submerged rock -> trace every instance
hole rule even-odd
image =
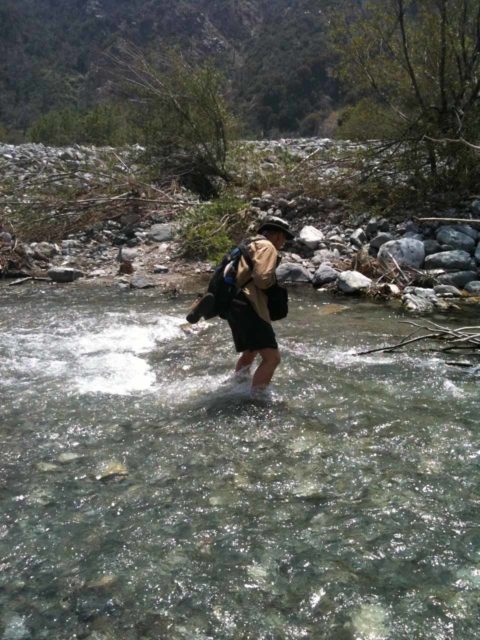
[[[105,480],[112,479],[116,477],[126,477],[129,473],[127,467],[123,464],[117,461],[112,461],[102,467],[100,471],[96,474],[95,478],[98,480]]]
[[[27,640],[32,637],[30,632],[26,625],[26,621],[25,617],[15,614],[11,614],[5,621],[5,627],[4,632],[2,636],[2,640]]]

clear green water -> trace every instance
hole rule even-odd
[[[154,639],[426,639],[477,638],[480,621],[480,446],[478,376],[450,367],[432,353],[353,356],[355,350],[393,341],[409,331],[397,312],[370,304],[337,299],[347,310],[327,315],[329,299],[297,291],[289,320],[277,326],[284,359],[273,386],[273,403],[251,404],[241,387],[225,383],[235,359],[226,326],[216,321],[192,334],[182,330],[186,299],[167,300],[155,292],[124,293],[102,289],[60,289],[0,287],[0,370],[0,636],[1,640],[89,638],[93,640]],[[110,464],[121,464],[126,475],[100,479]]]

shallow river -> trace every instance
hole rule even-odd
[[[125,292],[91,288],[55,288],[25,285],[19,288],[0,286],[0,639],[9,640],[253,639],[478,639],[480,624],[480,444],[478,376],[450,366],[433,353],[354,355],[357,350],[393,342],[410,331],[399,312],[369,303],[294,291],[290,318],[277,326],[284,359],[274,381],[271,401],[251,403],[244,388],[228,379],[234,358],[227,329],[219,320],[186,332],[183,318],[188,300],[164,298],[156,292]]]

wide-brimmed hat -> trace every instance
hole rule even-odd
[[[279,217],[275,216],[271,216],[264,219],[261,223],[258,229],[259,233],[270,230],[279,231],[283,232],[288,240],[293,240],[295,236],[290,229],[289,223],[283,219]]]

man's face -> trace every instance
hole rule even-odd
[[[287,238],[285,234],[283,232],[279,231],[275,233],[272,242],[277,250],[281,250],[284,246],[286,242]]]

